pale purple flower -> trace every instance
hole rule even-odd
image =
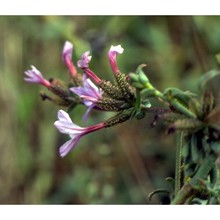
[[[119,68],[118,68],[116,60],[117,54],[122,54],[124,50],[121,46],[122,45],[117,45],[119,46],[111,46],[111,47],[108,53],[109,61],[112,69],[115,74],[117,74],[119,72]]]
[[[76,73],[76,69],[72,61],[72,54],[73,48],[73,44],[67,41],[66,41],[63,48],[62,55],[62,59],[64,63],[67,67],[73,77],[75,77]]]
[[[82,59],[77,62],[78,67],[82,69],[83,68],[88,68],[89,66],[89,64],[91,60],[92,56],[89,56],[90,51],[85,51],[87,52],[84,52],[81,58]]]
[[[89,108],[87,110],[83,117],[83,121],[85,121],[88,115],[92,108],[94,108],[99,99],[101,99],[103,92],[100,88],[99,88],[88,78],[86,74],[83,74],[83,86],[81,87],[73,87],[69,89],[83,99],[84,104]]]
[[[26,81],[31,83],[35,83],[43,85],[46,87],[50,87],[51,85],[49,81],[44,78],[40,71],[33,66],[30,67],[33,69],[25,71],[25,73],[27,77],[23,79]]]
[[[61,157],[62,157],[66,156],[69,152],[75,148],[77,144],[81,137],[87,134],[97,130],[101,129],[105,127],[105,124],[103,123],[99,123],[99,124],[87,127],[81,127],[72,122],[71,118],[69,116],[65,111],[61,110],[59,110],[58,113],[58,119],[54,124],[57,129],[62,133],[67,134],[69,135],[71,139],[62,145],[59,149],[59,153]]]
[[[81,60],[78,61],[77,64],[79,68],[83,69],[85,74],[92,79],[98,84],[102,81],[101,80],[93,71],[89,69],[89,64],[91,60],[91,57],[93,56],[89,56],[89,53],[91,52],[87,51],[84,54],[83,52],[83,56],[82,54]]]

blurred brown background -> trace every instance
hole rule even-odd
[[[0,23],[0,171],[0,204],[159,204],[168,202],[167,196],[163,194],[154,197],[150,203],[147,195],[154,190],[160,188],[170,189],[165,179],[169,176],[173,177],[175,164],[175,135],[167,135],[164,127],[160,123],[154,130],[150,126],[152,114],[139,121],[133,120],[119,126],[103,130],[90,134],[82,139],[75,150],[62,159],[58,154],[58,148],[69,138],[57,131],[53,124],[57,117],[57,107],[48,102],[42,102],[39,95],[40,90],[47,91],[42,87],[24,82],[24,71],[34,65],[43,73],[46,78],[57,77],[63,80],[69,80],[69,74],[61,59],[62,46],[66,40],[71,41],[74,45],[73,61],[76,62],[86,50],[91,50],[92,57],[91,69],[102,78],[112,80],[112,73],[108,62],[107,53],[111,45],[121,44],[125,51],[117,58],[121,71],[128,73],[134,71],[140,63],[148,63],[146,73],[153,84],[162,91],[167,87],[178,87],[185,90],[197,91],[197,79],[207,71],[216,67],[215,53],[220,52],[220,17],[196,16],[192,17],[184,16],[171,16],[167,17],[159,16],[47,16],[0,16]],[[88,121],[89,125],[98,123],[109,117],[109,113],[93,111]],[[86,108],[78,106],[71,115],[73,121],[81,125],[81,118]]]

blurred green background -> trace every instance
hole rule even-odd
[[[76,149],[64,158],[59,158],[58,149],[68,138],[57,131],[53,124],[57,117],[58,107],[48,102],[44,102],[40,99],[39,91],[45,89],[37,85],[29,84],[23,80],[25,70],[30,69],[30,65],[36,66],[46,78],[56,77],[68,82],[69,74],[61,59],[61,54],[64,42],[68,40],[74,44],[73,62],[76,62],[86,50],[90,50],[92,55],[91,69],[101,78],[112,80],[112,73],[108,62],[107,53],[111,45],[121,44],[125,50],[123,54],[118,57],[118,63],[121,70],[126,73],[134,71],[139,64],[147,63],[146,73],[153,84],[162,91],[167,87],[178,87],[184,90],[197,91],[197,79],[207,71],[217,66],[215,54],[220,52],[220,17],[197,16],[193,17],[183,16],[67,16],[0,16],[0,171],[0,204],[159,204],[168,202],[166,195],[155,196],[150,203],[147,195],[154,190],[160,188],[170,189],[165,177],[174,176],[176,135],[167,135],[164,126],[160,123],[154,130],[149,126],[154,116],[150,115],[141,121],[133,120],[112,128],[102,130],[85,136],[79,143]],[[88,125],[99,123],[111,115],[108,113],[93,111],[88,121]],[[74,122],[82,125],[81,118],[86,108],[78,107],[73,111],[71,116]]]

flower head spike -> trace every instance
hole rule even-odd
[[[118,68],[116,60],[117,54],[122,54],[124,50],[121,46],[122,45],[117,45],[119,46],[111,46],[111,47],[108,54],[110,64],[112,69],[115,74],[118,74],[119,70],[119,68]]]
[[[89,56],[89,53],[91,52],[87,51],[84,53],[83,54],[81,58],[82,59],[78,61],[77,64],[79,68],[83,69],[85,74],[92,79],[97,83],[99,84],[101,82],[101,78],[100,80],[99,78],[94,72],[89,69],[89,64],[91,60],[92,56]]]
[[[67,41],[66,41],[63,48],[62,55],[62,59],[64,63],[67,67],[73,77],[77,76],[76,75],[76,69],[71,59],[72,59],[73,44]]]
[[[58,119],[54,124],[57,129],[62,133],[67,134],[69,135],[71,139],[62,145],[59,150],[60,156],[62,157],[66,156],[69,152],[75,148],[80,138],[89,133],[96,131],[105,127],[105,124],[103,123],[99,123],[99,124],[88,127],[81,127],[73,123],[71,119],[66,111],[60,110],[58,112]]]
[[[43,76],[40,71],[33,66],[30,67],[33,69],[25,71],[25,73],[27,77],[23,79],[26,81],[31,83],[35,83],[40,84],[48,88],[51,86],[51,83],[43,77]]]
[[[83,121],[85,121],[88,115],[91,110],[96,104],[96,102],[100,99],[101,99],[103,93],[101,89],[100,89],[88,78],[86,74],[84,74],[83,77],[83,87],[74,87],[70,88],[70,91],[74,92],[76,94],[80,97],[83,98],[83,103],[84,101],[85,106],[89,107],[88,108],[84,116],[83,117]]]

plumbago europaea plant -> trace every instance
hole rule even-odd
[[[219,175],[216,163],[220,150],[220,112],[218,83],[220,78],[220,71],[213,70],[203,75],[199,82],[199,88],[200,94],[196,94],[176,88],[168,88],[162,92],[156,89],[145,74],[143,68],[147,65],[141,64],[134,73],[125,74],[121,72],[117,64],[117,55],[122,54],[124,50],[120,45],[111,47],[108,53],[109,62],[115,78],[114,82],[107,81],[98,77],[89,67],[91,56],[89,56],[89,51],[83,53],[81,58],[77,63],[78,68],[83,70],[83,74],[79,73],[72,61],[73,45],[67,41],[64,45],[62,53],[62,59],[68,70],[72,79],[68,83],[55,79],[46,80],[38,69],[33,66],[31,70],[27,70],[25,79],[27,82],[40,84],[47,88],[54,96],[50,96],[45,93],[41,93],[42,99],[51,101],[60,106],[67,108],[67,112],[63,110],[58,110],[58,119],[54,124],[57,129],[62,133],[69,135],[70,139],[59,148],[59,153],[61,157],[65,156],[76,147],[80,139],[86,134],[116,125],[134,119],[141,120],[148,114],[154,114],[154,119],[152,123],[154,127],[159,120],[166,124],[168,134],[177,133],[178,137],[178,144],[176,147],[176,158],[175,179],[168,178],[169,181],[173,181],[174,185],[173,191],[162,190],[160,189],[156,190],[149,195],[150,199],[155,193],[164,192],[169,193],[171,204],[220,204],[220,188]],[[68,113],[74,109],[76,105],[85,105],[87,108],[83,118],[83,122],[87,119],[89,112],[93,109],[100,111],[105,111],[116,112],[114,116],[103,122],[87,127],[80,127],[73,122]],[[151,105],[149,98],[154,98],[164,106],[159,108]]]

